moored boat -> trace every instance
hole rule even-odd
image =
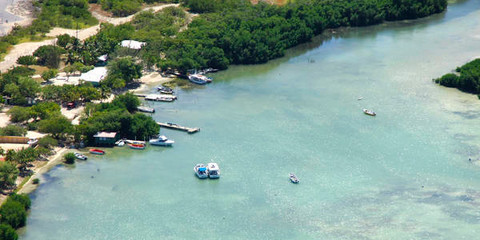
[[[217,163],[208,163],[207,166],[209,178],[216,179],[216,178],[220,178],[220,171],[219,167]]]
[[[172,94],[174,93],[173,89],[169,88],[170,87],[161,86],[159,87],[157,87],[157,91],[158,91],[163,94]]]
[[[155,109],[153,108],[148,107],[144,106],[139,106],[138,108],[137,106],[137,110],[141,112],[154,113],[155,113]]]
[[[208,171],[207,167],[203,164],[196,164],[195,168],[194,166],[194,171],[197,177],[201,179],[204,179],[208,177]]]
[[[289,177],[291,181],[291,182],[296,184],[299,183],[299,180],[295,174],[291,173],[290,173]]]
[[[87,156],[84,155],[76,152],[75,154],[74,152],[75,157],[80,160],[87,160],[88,159]]]
[[[105,151],[98,149],[91,149],[88,151],[92,154],[103,155],[105,154]]]
[[[115,145],[119,147],[123,147],[125,145],[125,141],[122,139],[117,141],[116,140]]]
[[[146,145],[144,144],[135,144],[131,143],[133,144],[128,144],[128,146],[132,149],[141,150],[145,149]]]
[[[196,84],[203,85],[212,82],[212,78],[207,77],[203,75],[197,74],[192,74],[188,76],[189,81]]]
[[[372,116],[376,116],[376,113],[374,111],[366,109],[361,110],[366,114]]]
[[[174,142],[174,141],[167,138],[167,137],[162,135],[157,138],[149,140],[149,142],[151,145],[160,146],[172,146]]]

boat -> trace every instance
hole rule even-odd
[[[116,140],[115,145],[119,147],[123,147],[125,145],[125,141],[122,139],[117,141]]]
[[[129,147],[133,149],[141,150],[145,149],[146,145],[144,144],[128,144]]]
[[[200,74],[192,74],[188,76],[189,81],[196,84],[203,85],[212,82],[212,78],[210,78]]]
[[[299,183],[299,180],[295,174],[291,173],[290,172],[289,177],[291,181],[291,182],[296,184]]]
[[[194,166],[194,171],[197,177],[201,179],[209,178],[208,177],[208,171],[207,167],[203,164],[196,164],[195,168]]]
[[[220,178],[220,171],[219,167],[217,163],[208,163],[207,165],[209,178],[215,179]]]
[[[76,152],[75,154],[74,152],[75,157],[80,160],[87,160],[88,159],[87,156],[84,155]]]
[[[88,151],[92,154],[103,155],[105,154],[105,151],[98,149],[91,149]]]
[[[173,146],[171,145],[175,142],[174,141],[169,139],[165,136],[162,135],[157,138],[149,140],[149,142],[151,145],[160,146]]]
[[[172,94],[174,93],[173,89],[169,88],[170,87],[161,86],[159,87],[157,87],[157,91],[158,91],[163,94]]]
[[[156,101],[171,102],[177,99],[177,97],[173,95],[163,94],[152,94],[145,96],[145,100],[150,101]]]
[[[30,138],[27,142],[27,144],[31,146],[35,146],[38,142],[38,139],[36,138]]]
[[[123,140],[125,143],[130,144],[141,144],[145,145],[147,143],[144,141],[134,140],[130,140],[127,139]]]
[[[376,113],[371,110],[365,109],[363,109],[363,112],[368,115],[372,116],[376,116]]]
[[[155,113],[155,109],[153,108],[148,107],[144,106],[139,106],[138,108],[137,106],[137,110],[141,112],[154,113]]]

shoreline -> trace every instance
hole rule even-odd
[[[8,5],[5,9],[5,12],[10,13],[10,14],[21,18],[21,20],[5,23],[2,24],[2,31],[0,34],[0,36],[4,36],[10,34],[10,33],[13,29],[15,26],[19,26],[24,27],[30,25],[33,21],[35,19],[33,15],[34,9],[33,5],[31,0],[18,0],[13,3]]]
[[[55,148],[57,152],[53,155],[47,158],[48,162],[44,165],[37,168],[32,169],[35,173],[30,176],[29,180],[16,190],[18,194],[29,194],[36,190],[42,183],[42,175],[48,172],[54,167],[62,163],[62,158],[65,153],[76,151],[82,152],[82,150],[63,148]],[[153,71],[145,75],[140,78],[140,87],[130,91],[133,93],[143,92],[148,90],[154,85],[170,82],[175,80],[175,78],[163,77],[157,72]],[[40,184],[33,184],[33,179],[37,179],[36,178],[40,179]],[[0,204],[3,203],[4,200],[0,200]]]

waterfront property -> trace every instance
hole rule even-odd
[[[94,144],[97,146],[114,146],[115,144],[115,143],[119,138],[118,134],[115,132],[98,132],[97,134],[93,136],[94,138]]]
[[[82,74],[80,77],[80,79],[90,83],[94,86],[97,87],[99,86],[101,81],[107,76],[107,68],[105,67],[95,67],[95,68],[87,72]]]

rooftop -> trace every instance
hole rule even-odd
[[[139,50],[140,49],[146,44],[145,42],[141,42],[133,40],[124,40],[121,42],[121,46],[124,47],[128,48],[133,49]]]
[[[99,138],[115,138],[117,133],[115,132],[97,132],[97,134],[93,136],[96,138],[98,137]]]

